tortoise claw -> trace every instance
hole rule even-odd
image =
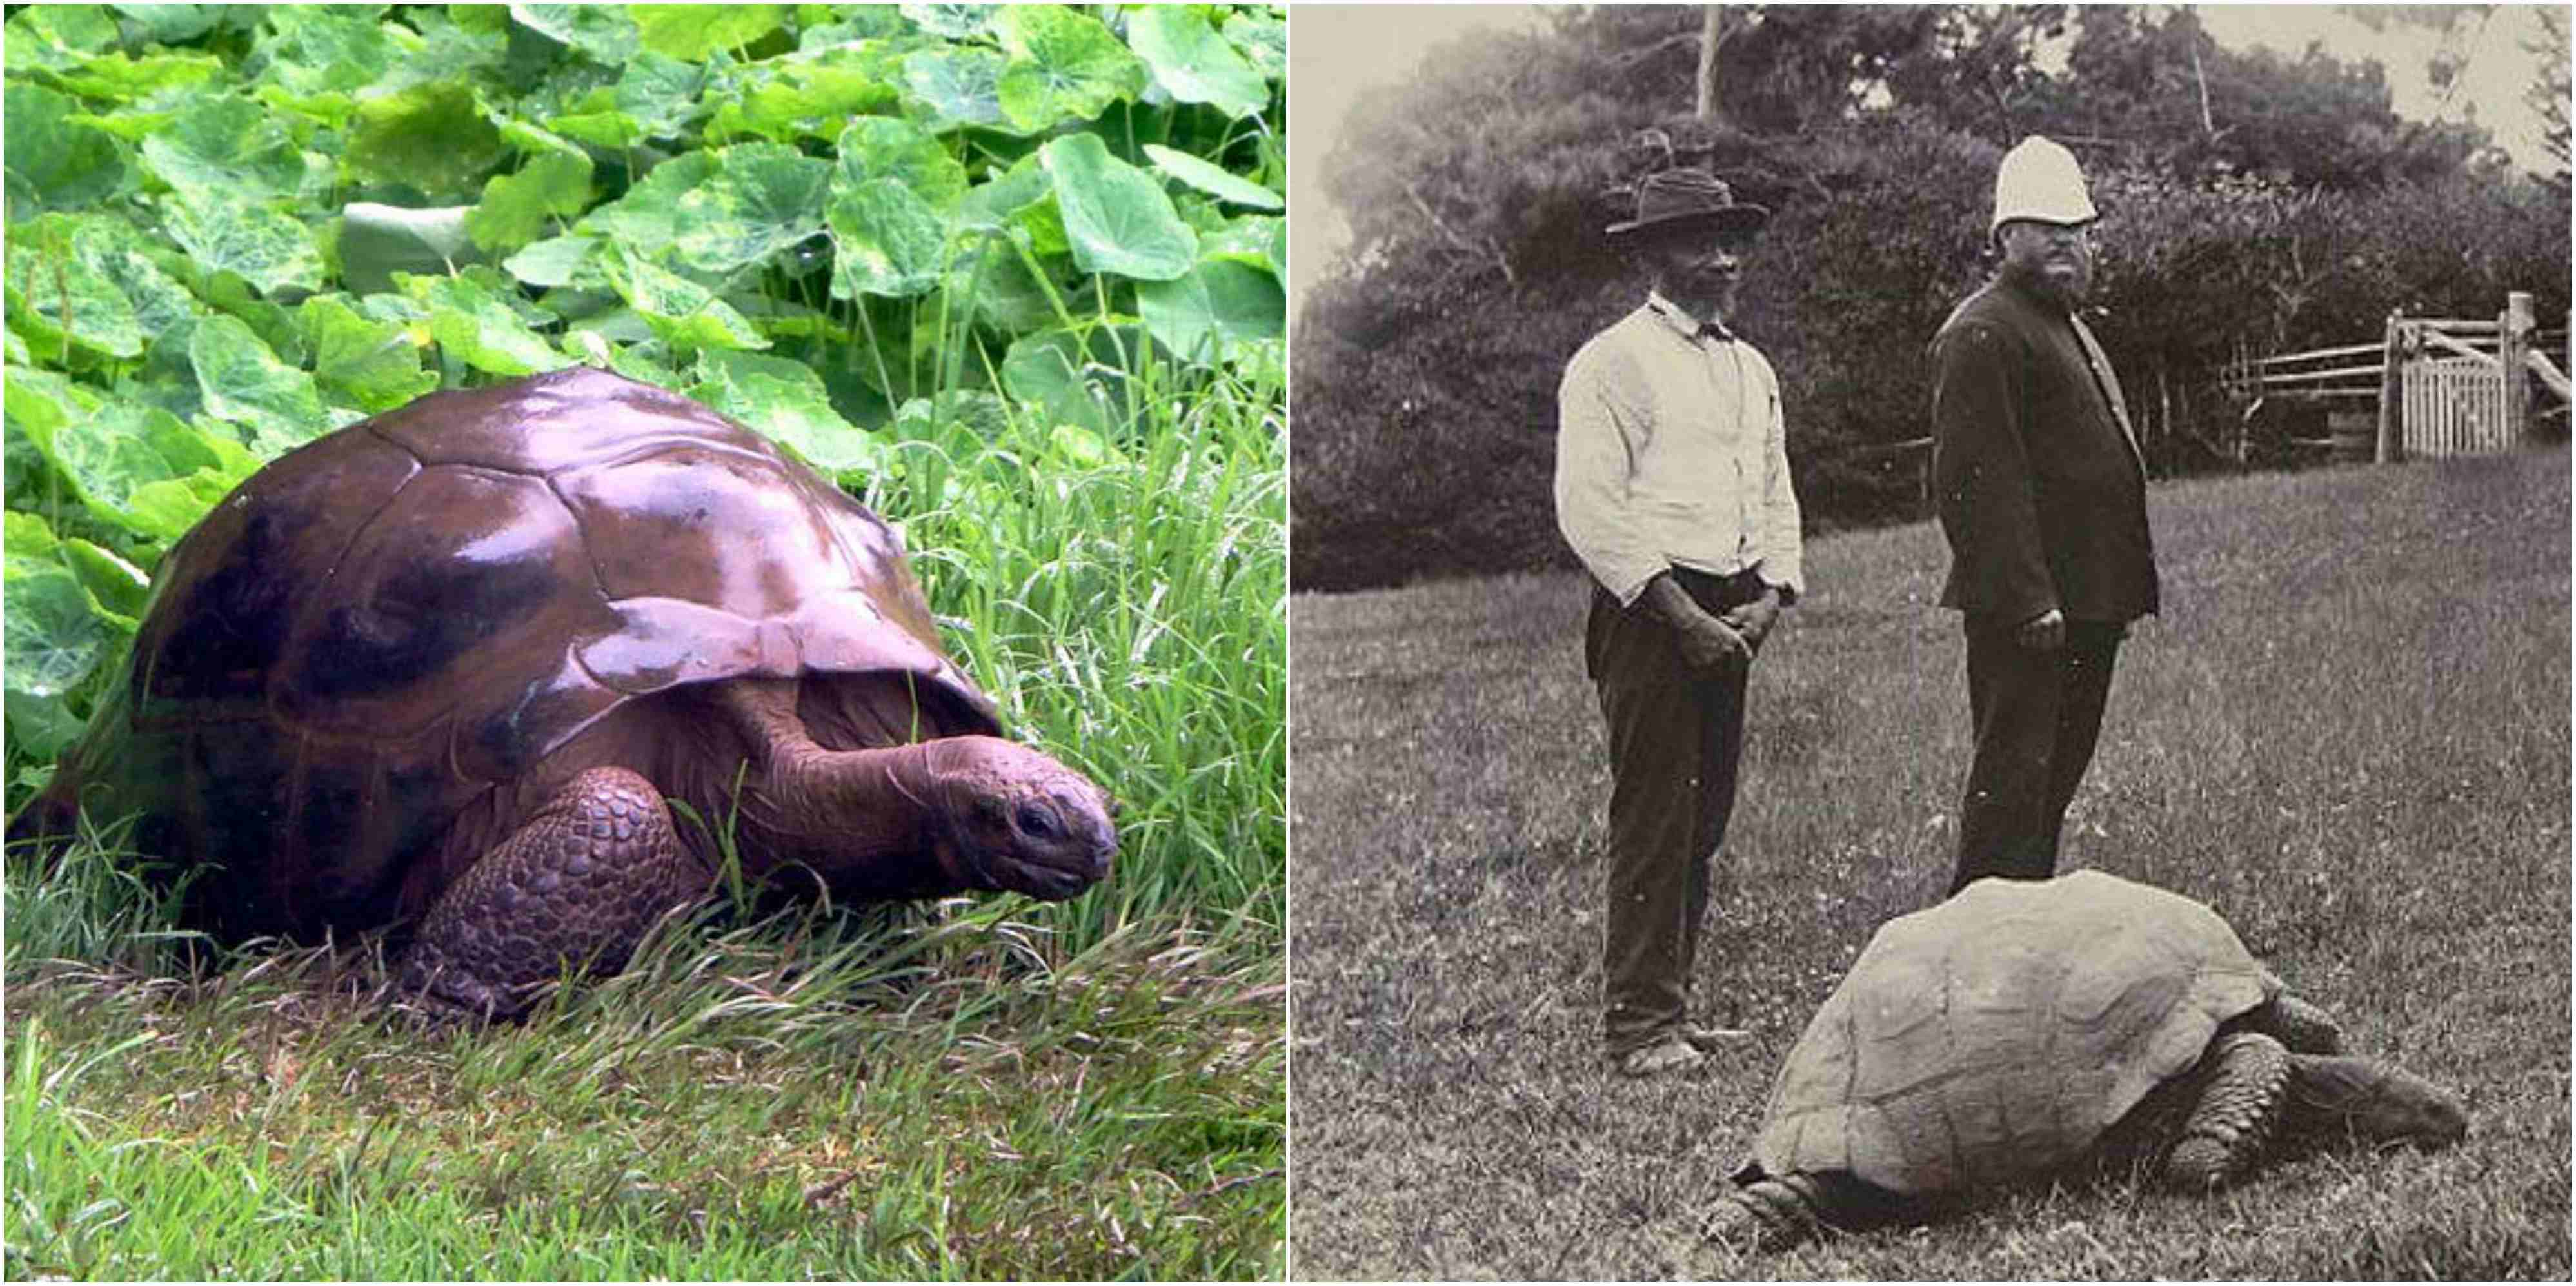
[[[1791,1185],[1765,1177],[1727,1194],[1714,1205],[1700,1226],[1703,1239],[1741,1251],[1764,1253],[1787,1249],[1816,1237],[1821,1227],[1807,1195]]]

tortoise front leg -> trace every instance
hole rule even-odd
[[[438,1006],[486,1018],[515,1016],[525,1008],[534,986],[559,976],[568,963],[607,973],[621,968],[657,917],[706,893],[711,877],[676,832],[662,797],[644,777],[627,769],[603,766],[580,773],[470,867],[433,905],[403,963],[399,985]]]
[[[2238,1032],[2219,1038],[2201,1087],[2164,1166],[2166,1184],[2184,1191],[2202,1191],[2237,1178],[2262,1152],[2283,1114],[2292,1073],[2290,1053],[2273,1037],[2253,1032]]]

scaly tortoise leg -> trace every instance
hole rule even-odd
[[[2196,1192],[2222,1184],[2241,1174],[2262,1151],[2283,1114],[2291,1077],[2291,1056],[2278,1040],[2256,1032],[2238,1032],[2222,1037],[2212,1055],[2212,1065],[2165,1164],[2164,1178],[2171,1187]]]
[[[433,905],[403,962],[399,985],[436,1006],[484,1018],[513,1017],[524,1009],[535,986],[558,977],[569,963],[605,972],[620,969],[657,917],[705,893],[710,875],[679,838],[661,796],[644,777],[625,768],[605,767],[584,771],[474,864]]]
[[[1767,1253],[1800,1245],[1830,1229],[1857,1230],[1885,1221],[1893,1198],[1847,1176],[1792,1173],[1761,1177],[1730,1190],[1710,1210],[1700,1224],[1701,1238],[1735,1249]]]

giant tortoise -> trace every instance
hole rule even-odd
[[[2082,871],[2044,882],[1982,879],[1943,903],[1884,924],[1785,1059],[1750,1159],[1705,1219],[1701,1235],[1738,1248],[1794,1245],[1821,1226],[1853,1228],[1893,1217],[1915,1199],[2045,1176],[2088,1156],[2098,1164],[2124,1152],[2158,1166],[2166,1184],[2195,1191],[2235,1179],[2283,1134],[2343,1133],[2440,1147],[2465,1136],[2466,1112],[2452,1094],[2388,1065],[2336,1054],[2341,1038],[2330,1016],[2286,991],[2210,908],[2185,897],[2099,872]]]
[[[227,939],[397,928],[404,987],[446,1009],[505,1016],[570,963],[617,969],[656,917],[707,892],[717,860],[708,836],[675,825],[666,797],[729,829],[749,880],[794,873],[844,899],[908,899],[987,889],[1063,900],[1105,876],[1116,846],[1108,796],[1081,773],[1001,734],[992,702],[949,660],[896,534],[874,514],[755,434],[684,397],[595,369],[573,368],[501,385],[433,394],[305,445],[253,474],[177,544],[160,568],[123,683],[114,685],[49,786],[10,825],[11,838],[67,835],[78,818],[137,818],[131,847],[192,880],[183,899],[189,921]]]

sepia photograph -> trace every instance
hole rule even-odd
[[[1298,6],[1292,9],[1290,1271],[1296,1280],[1979,1279],[2564,1279],[2570,1271],[2569,13],[2548,6]]]

